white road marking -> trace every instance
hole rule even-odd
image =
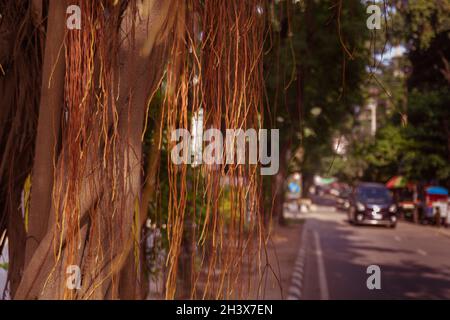
[[[320,242],[319,234],[315,230],[314,233],[313,232],[315,243],[317,260],[318,268],[319,284],[321,300],[329,300],[329,293],[326,276],[324,263],[322,250]]]
[[[428,255],[427,252],[421,249],[419,249],[418,248],[417,253],[423,256],[427,256]]]

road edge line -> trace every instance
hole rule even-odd
[[[320,239],[318,232],[314,230],[313,233],[316,249],[316,254],[318,266],[319,285],[320,291],[321,300],[328,300],[330,299],[325,269],[325,262],[324,264],[323,254],[321,246]]]

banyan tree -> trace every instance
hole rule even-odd
[[[240,298],[261,292],[263,274],[273,271],[263,254],[266,243],[265,220],[268,214],[261,206],[261,180],[258,165],[221,164],[193,166],[188,164],[176,165],[170,159],[171,131],[181,128],[190,130],[194,116],[202,113],[203,126],[220,129],[261,129],[264,125],[264,81],[262,72],[263,44],[267,34],[266,18],[263,13],[269,4],[259,0],[97,0],[0,0],[0,239],[3,247],[7,237],[9,249],[8,292],[12,299],[146,299],[148,273],[145,266],[145,226],[151,221],[161,223],[167,243],[164,265],[163,292],[165,298]],[[69,271],[74,265],[81,271],[81,284],[74,290],[67,286]],[[69,28],[70,22],[79,12],[80,28]]]

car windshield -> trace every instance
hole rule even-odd
[[[391,196],[388,190],[384,188],[376,187],[359,187],[357,191],[357,196],[361,201],[366,202],[388,202],[391,200]]]

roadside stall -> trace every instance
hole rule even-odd
[[[386,187],[392,192],[394,200],[398,208],[399,212],[403,218],[417,222],[417,214],[416,216],[418,206],[417,195],[417,188],[415,184],[408,182],[406,178],[402,176],[394,176],[386,183]]]
[[[424,219],[430,222],[434,222],[438,225],[448,222],[448,190],[442,187],[438,186],[431,186],[425,189],[425,201],[423,211]]]

